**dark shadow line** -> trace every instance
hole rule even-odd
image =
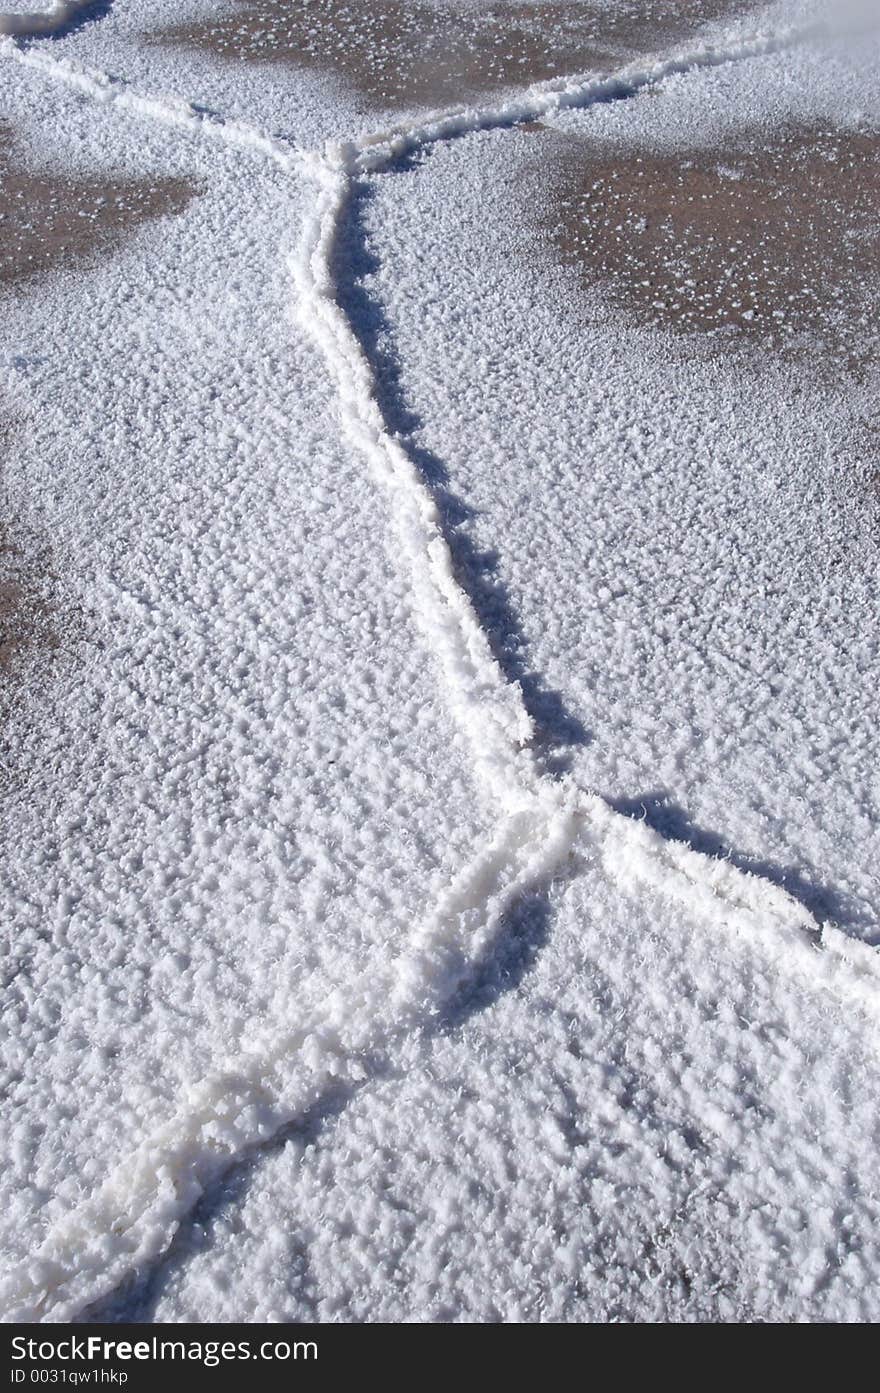
[[[388,1073],[385,1060],[374,1060],[358,1083],[332,1085],[302,1114],[281,1128],[270,1138],[231,1158],[227,1167],[206,1185],[200,1199],[182,1219],[171,1241],[154,1262],[124,1278],[112,1293],[87,1306],[74,1318],[72,1323],[154,1323],[158,1303],[170,1284],[174,1270],[179,1263],[211,1249],[211,1242],[206,1240],[212,1224],[230,1208],[242,1205],[255,1173],[265,1158],[278,1154],[292,1140],[298,1140],[305,1146],[315,1142],[325,1127],[332,1124],[365,1086]]]
[[[57,41],[63,39],[89,25],[108,17],[116,0],[92,0],[92,2],[79,10],[74,14],[63,24],[44,35],[33,36],[31,42],[37,41],[42,38],[51,41]]]
[[[549,941],[552,916],[551,893],[554,881],[550,881],[521,894],[503,916],[498,932],[486,954],[473,968],[470,978],[445,1005],[438,1017],[432,1033],[445,1034],[458,1030],[470,1019],[490,1009],[506,994],[516,990],[533,970],[542,951]]]
[[[363,212],[374,190],[362,180],[353,189],[348,218],[338,233],[334,268],[339,302],[373,370],[376,399],[387,428],[400,439],[436,499],[443,518],[443,529],[461,584],[468,595],[507,679],[518,682],[538,733],[546,772],[555,773],[567,767],[561,749],[588,742],[589,736],[579,720],[566,710],[559,693],[548,691],[525,663],[526,639],[514,613],[507,590],[498,577],[497,553],[480,553],[462,528],[474,514],[449,488],[448,472],[440,459],[413,439],[423,424],[406,402],[389,320],[363,283],[380,265],[371,252]],[[366,1085],[390,1071],[385,1060],[375,1060],[358,1084],[339,1085],[326,1091],[307,1112],[230,1162],[223,1174],[211,1182],[156,1263],[124,1280],[111,1295],[85,1308],[76,1321],[148,1322],[170,1278],[172,1264],[203,1247],[194,1241],[195,1231],[209,1224],[227,1204],[239,1204],[262,1157],[276,1153],[294,1137],[313,1143]],[[500,932],[470,978],[440,1014],[430,1033],[449,1032],[492,1006],[507,992],[517,988],[534,966],[549,937],[552,889],[558,878],[521,895],[504,917]],[[662,793],[609,804],[624,816],[644,819],[669,840],[682,841],[710,856],[723,856],[738,867],[782,885],[810,908],[805,892],[810,891],[814,904],[835,904],[835,893],[828,887],[815,887],[794,871],[730,852],[716,835],[702,831]],[[648,84],[618,85],[620,90],[596,97],[596,103],[628,99]],[[413,155],[404,155],[389,172],[403,172],[413,167]],[[108,12],[113,0],[103,0],[93,8]]]
[[[364,1076],[358,1083],[333,1085],[302,1115],[280,1129],[270,1139],[233,1158],[224,1172],[207,1184],[203,1196],[182,1221],[169,1247],[144,1272],[131,1274],[109,1296],[90,1305],[75,1318],[75,1322],[150,1323],[179,1263],[211,1247],[204,1237],[227,1209],[242,1205],[250,1184],[264,1157],[279,1153],[291,1139],[314,1145],[365,1087],[393,1073],[387,1057],[376,1055],[367,1065]],[[553,890],[581,874],[584,866],[575,859],[563,870],[519,896],[504,915],[500,928],[483,958],[474,965],[469,978],[446,1004],[424,1033],[427,1038],[458,1031],[471,1019],[491,1009],[504,995],[517,989],[533,970],[550,937]],[[608,802],[622,816],[644,821],[667,840],[686,844],[710,858],[727,860],[739,869],[781,886],[819,918],[854,921],[852,901],[830,886],[813,882],[801,871],[731,851],[717,834],[697,827],[680,806],[661,790],[640,798]],[[308,1302],[308,1250],[304,1243],[295,1253],[293,1266],[299,1270],[300,1295]],[[687,1142],[691,1150],[700,1150],[703,1141],[698,1137]],[[615,1061],[623,1079],[629,1075],[624,1060]],[[317,1319],[317,1309],[310,1307],[310,1318]]]
[[[147,1324],[156,1323],[158,1306],[181,1264],[210,1250],[215,1241],[212,1230],[228,1211],[242,1208],[252,1182],[264,1160],[280,1153],[289,1142],[296,1139],[305,1146],[315,1143],[365,1088],[394,1074],[387,1056],[378,1054],[366,1062],[364,1076],[356,1083],[331,1084],[306,1112],[279,1129],[272,1137],[231,1158],[227,1167],[208,1182],[195,1206],[183,1217],[169,1245],[150,1264],[127,1275],[111,1293],[84,1307],[71,1323]],[[558,877],[522,895],[503,917],[501,930],[482,960],[474,966],[470,978],[424,1031],[426,1039],[453,1031],[490,1007],[505,994],[516,989],[532,969],[549,936],[552,913],[550,895]],[[308,1264],[306,1243],[295,1253],[293,1265],[297,1270],[299,1293],[308,1306]],[[312,1304],[308,1319],[319,1318]]]
[[[407,401],[402,381],[401,363],[391,324],[378,298],[369,290],[369,280],[381,264],[371,248],[366,215],[376,190],[369,182],[355,180],[347,213],[337,235],[332,268],[339,304],[371,368],[376,402],[386,427],[406,451],[438,505],[443,535],[451,554],[457,582],[467,594],[496,661],[509,682],[518,684],[535,730],[535,753],[546,775],[557,776],[570,767],[570,749],[588,744],[591,737],[583,723],[567,706],[560,691],[550,688],[528,662],[529,643],[515,612],[508,587],[501,578],[498,551],[479,549],[467,530],[475,511],[452,490],[445,462],[418,441],[424,422]],[[413,155],[404,155],[390,167],[390,178],[415,167]]]
[[[667,790],[657,789],[635,798],[609,799],[609,806],[626,817],[644,822],[668,841],[683,843],[709,858],[725,860],[738,870],[765,880],[782,888],[809,911],[820,922],[832,922],[850,927],[876,930],[877,926],[854,895],[815,878],[801,866],[781,864],[731,848],[720,834],[697,825],[682,806],[676,803]]]

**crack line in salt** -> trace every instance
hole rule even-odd
[[[166,1250],[180,1222],[210,1185],[244,1154],[265,1143],[316,1103],[327,1090],[365,1078],[365,1057],[390,1053],[396,1042],[433,1019],[471,976],[516,898],[550,881],[569,857],[588,850],[620,885],[642,884],[688,907],[710,924],[738,930],[789,976],[793,969],[872,1012],[879,1003],[877,954],[828,924],[821,927],[808,911],[777,886],[701,853],[615,811],[598,795],[541,774],[530,748],[532,727],[519,686],[503,676],[468,596],[457,581],[437,502],[404,446],[388,429],[376,398],[376,374],[340,304],[332,272],[334,250],[356,180],[419,148],[478,131],[501,129],[557,111],[633,95],[672,75],[778,52],[825,32],[817,25],[748,38],[728,48],[703,47],[604,77],[543,83],[495,108],[465,108],[428,115],[419,125],[399,124],[350,142],[328,142],[322,152],[304,152],[245,123],[225,120],[176,97],[141,94],[121,79],[1,38],[0,54],[69,83],[94,98],[270,158],[288,174],[305,173],[315,186],[315,198],[289,266],[298,295],[296,315],[320,348],[337,391],[342,428],[389,497],[397,534],[408,567],[415,618],[442,672],[449,712],[470,744],[476,784],[496,819],[494,835],[446,889],[396,962],[376,977],[334,992],[318,1017],[263,1037],[184,1094],[174,1115],[145,1139],[88,1199],[54,1225],[36,1254],[2,1282],[8,1320],[69,1320]],[[53,6],[53,13],[85,6]]]

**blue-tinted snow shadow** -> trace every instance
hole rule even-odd
[[[369,250],[363,211],[371,193],[366,187],[359,189],[338,242],[335,270],[340,301],[374,370],[377,401],[389,430],[397,433],[440,507],[445,532],[460,582],[468,594],[505,676],[519,683],[537,732],[537,751],[549,773],[566,768],[565,748],[585,743],[589,737],[580,722],[566,710],[559,694],[547,688],[525,663],[526,642],[500,578],[496,553],[479,552],[463,527],[473,513],[450,491],[445,464],[414,439],[421,423],[405,402],[398,361],[385,313],[363,283],[378,264]],[[265,1157],[277,1153],[293,1139],[309,1145],[340,1116],[359,1089],[387,1073],[387,1063],[377,1059],[367,1070],[367,1077],[359,1086],[334,1088],[317,1100],[309,1112],[245,1155],[232,1160],[226,1172],[207,1187],[196,1207],[183,1220],[170,1246],[154,1264],[128,1278],[112,1295],[88,1307],[77,1318],[80,1322],[150,1323],[182,1266],[216,1244],[225,1216],[241,1210],[255,1173]],[[531,969],[548,937],[551,914],[549,885],[522,896],[505,917],[498,938],[465,985],[433,1023],[433,1031],[452,1030],[518,986]],[[312,1319],[317,1315],[309,1303],[307,1242],[304,1238],[290,1258],[300,1301]]]
[[[407,401],[402,383],[400,362],[390,324],[378,297],[368,288],[369,277],[379,270],[380,262],[371,250],[366,214],[375,190],[362,181],[354,188],[347,216],[337,238],[333,269],[339,302],[372,369],[377,403],[388,430],[397,436],[432,493],[441,512],[443,532],[452,556],[457,580],[468,595],[498,663],[507,680],[518,683],[536,732],[535,751],[547,774],[559,774],[570,766],[570,749],[587,744],[591,736],[581,721],[566,705],[560,692],[547,686],[529,665],[527,640],[500,574],[498,551],[478,549],[467,527],[475,512],[451,490],[448,471],[442,460],[418,441],[423,422]],[[412,169],[413,159],[405,156],[394,165],[392,174]]]
[[[572,109],[583,111],[595,106],[603,106],[631,100],[656,84],[656,79],[647,73],[642,79],[629,81],[604,75],[598,70],[583,69],[583,81],[596,81],[597,89],[584,99],[561,97],[557,108],[547,112],[535,112],[524,114],[521,109],[505,114],[501,107],[491,108],[483,124],[476,126],[465,125],[461,130],[449,129],[441,138],[444,145],[472,138],[476,135],[502,132],[529,125],[543,116]],[[417,135],[398,138],[399,154],[382,166],[382,173],[406,172],[415,162],[431,153],[431,146],[425,146]],[[504,94],[503,89],[494,94],[503,102]],[[418,113],[412,113],[413,124],[418,125]],[[676,71],[687,72],[687,65],[681,65]]]
[[[550,899],[551,886],[547,884],[521,895],[504,915],[498,933],[483,960],[476,965],[470,978],[445,1006],[438,1017],[437,1029],[444,1032],[456,1030],[473,1017],[489,1010],[503,995],[516,990],[533,969],[549,938],[552,915]]]
[[[162,1299],[172,1293],[179,1273],[190,1263],[214,1249],[244,1208],[252,1184],[266,1158],[276,1155],[292,1141],[305,1148],[320,1144],[361,1090],[380,1080],[393,1076],[393,1070],[382,1056],[365,1064],[365,1077],[357,1084],[343,1084],[330,1088],[301,1116],[267,1140],[230,1162],[228,1169],[208,1185],[198,1203],[182,1220],[172,1242],[157,1260],[125,1279],[112,1294],[88,1306],[75,1317],[74,1323],[156,1323]],[[550,901],[551,885],[523,894],[505,916],[499,934],[471,976],[424,1033],[426,1037],[453,1031],[494,1005],[507,992],[514,991],[531,971],[549,937],[552,911]],[[285,1270],[280,1280],[297,1298],[296,1318],[314,1321],[319,1318],[309,1266],[309,1237],[294,1227],[285,1231],[290,1242],[284,1249]]]
[[[51,41],[56,41],[64,38],[90,24],[108,17],[116,0],[92,0],[92,3],[86,5],[71,15],[68,20],[41,38]]]
[[[667,791],[661,789],[630,799],[608,800],[616,811],[636,820],[641,820],[668,840],[686,843],[696,851],[713,858],[726,860],[739,870],[763,879],[783,888],[821,923],[831,921],[844,928],[862,930],[867,941],[873,941],[869,930],[874,929],[876,939],[876,924],[861,902],[850,893],[812,877],[800,867],[781,864],[733,850],[718,833],[696,825],[684,808],[675,802]]]
[[[292,1140],[307,1148],[319,1144],[363,1088],[394,1074],[386,1059],[380,1056],[365,1062],[365,1077],[358,1083],[330,1087],[307,1111],[269,1139],[230,1161],[228,1169],[207,1185],[201,1199],[182,1220],[168,1248],[157,1259],[123,1280],[113,1293],[85,1308],[74,1318],[74,1323],[155,1323],[162,1298],[172,1293],[177,1276],[186,1265],[211,1251],[245,1205],[251,1186],[266,1158],[279,1154]],[[515,990],[531,971],[549,938],[552,913],[550,883],[520,896],[504,917],[498,935],[471,975],[424,1032],[426,1038],[456,1030],[472,1018],[491,1008],[504,994]],[[298,1297],[297,1319],[318,1320],[308,1263],[309,1237],[293,1229],[287,1232],[292,1244],[284,1250],[287,1269],[281,1280]]]
[[[279,1131],[270,1139],[230,1162],[228,1169],[208,1186],[196,1206],[182,1219],[171,1243],[156,1261],[125,1279],[112,1294],[87,1307],[75,1317],[74,1323],[154,1323],[161,1298],[172,1288],[177,1274],[187,1263],[214,1249],[224,1230],[226,1219],[242,1210],[256,1172],[266,1158],[282,1151],[292,1140],[304,1147],[313,1145],[326,1127],[331,1127],[366,1083],[385,1074],[385,1067],[376,1061],[364,1080],[356,1085],[339,1085],[323,1094],[306,1113]],[[284,1261],[288,1265],[285,1281],[296,1292],[305,1312],[296,1318],[317,1321],[309,1273],[307,1241],[305,1237],[285,1249]]]

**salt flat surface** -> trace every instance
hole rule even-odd
[[[399,355],[402,396],[416,421],[418,445],[445,464],[449,489],[473,514],[459,529],[491,612],[493,593],[502,592],[517,626],[496,610],[499,642],[507,646],[510,664],[535,685],[531,703],[549,746],[559,745],[581,780],[650,818],[788,873],[819,910],[876,936],[878,744],[874,689],[877,667],[876,491],[870,477],[874,445],[861,428],[873,394],[832,361],[828,374],[818,370],[808,339],[802,359],[744,355],[727,335],[679,340],[630,326],[601,298],[583,301],[575,273],[540,261],[536,223],[521,211],[555,150],[535,135],[489,133],[440,147],[407,175],[380,176],[363,197],[363,216],[376,266],[368,282],[385,308],[388,344]],[[605,162],[616,141],[662,147],[719,141],[731,130],[838,112],[843,122],[876,113],[874,48],[853,59],[816,48],[799,55],[797,83],[791,53],[671,81],[649,95],[556,119],[587,160],[597,145]]]
[[[5,917],[12,928],[6,992],[9,1179],[21,1206],[5,1212],[7,1244],[26,1253],[39,1229],[106,1170],[108,1157],[131,1145],[182,1086],[237,1049],[266,1018],[293,1020],[339,980],[367,971],[372,952],[389,950],[476,836],[466,765],[436,697],[434,679],[407,615],[405,594],[386,547],[379,503],[337,442],[327,386],[292,325],[282,255],[300,212],[298,190],[256,167],[111,117],[102,127],[100,149],[112,169],[162,168],[203,180],[205,193],[183,214],[137,237],[126,253],[7,302],[3,323],[6,398],[25,420],[25,438],[7,461],[7,482],[53,542],[56,626],[64,631],[68,606],[85,630],[51,689],[32,686],[7,732],[7,789],[3,804]],[[56,86],[30,80],[16,93],[20,134],[52,117],[52,161],[76,165],[78,146],[94,157],[92,109]],[[450,823],[439,791],[448,777],[461,787]]]
[[[624,82],[495,95],[443,122],[379,108],[339,73],[228,62],[201,48],[143,42],[145,30],[188,18],[177,4],[128,5],[25,49],[3,48],[3,119],[34,178],[183,181],[188,199],[4,292],[1,405],[11,541],[50,557],[34,582],[58,640],[21,653],[5,743],[3,916],[10,928],[5,966],[3,1311],[7,1318],[266,1319],[876,1319],[877,920],[876,535],[867,375],[821,374],[810,361],[640,325],[556,257],[546,230],[558,141],[582,154],[722,144],[735,130],[821,120],[847,130],[875,130],[877,39],[791,41],[819,7],[788,4],[733,20],[715,52],[693,40],[685,65],[633,59]]]
[[[168,1258],[116,1303],[96,1308],[100,1318],[318,1320],[860,1320],[875,1310],[870,1278],[877,1261],[877,1195],[872,1153],[876,1137],[876,1070],[861,1029],[754,955],[744,970],[743,944],[707,930],[706,920],[620,889],[588,857],[574,881],[520,907],[492,967],[439,1030],[411,1043],[395,1069],[332,1103],[254,1169],[241,1171],[193,1214]]]

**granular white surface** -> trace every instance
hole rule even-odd
[[[877,1319],[877,961],[876,517],[857,427],[869,389],[828,389],[810,368],[681,344],[592,303],[533,236],[536,144],[512,123],[535,115],[586,149],[720,142],[731,129],[812,119],[875,128],[878,39],[795,38],[817,7],[789,4],[731,27],[713,53],[695,39],[682,72],[636,64],[619,90],[565,83],[434,121],[372,113],[365,142],[356,98],[314,74],[241,66],[139,42],[146,16],[179,8],[130,3],[33,46],[3,47],[3,116],[33,170],[188,177],[199,191],[182,213],[140,228],[112,253],[20,283],[4,297],[1,410],[22,422],[4,458],[7,489],[53,553],[46,593],[65,643],[53,659],[36,651],[7,731],[4,821],[4,1314],[24,1319],[262,1320]]]

